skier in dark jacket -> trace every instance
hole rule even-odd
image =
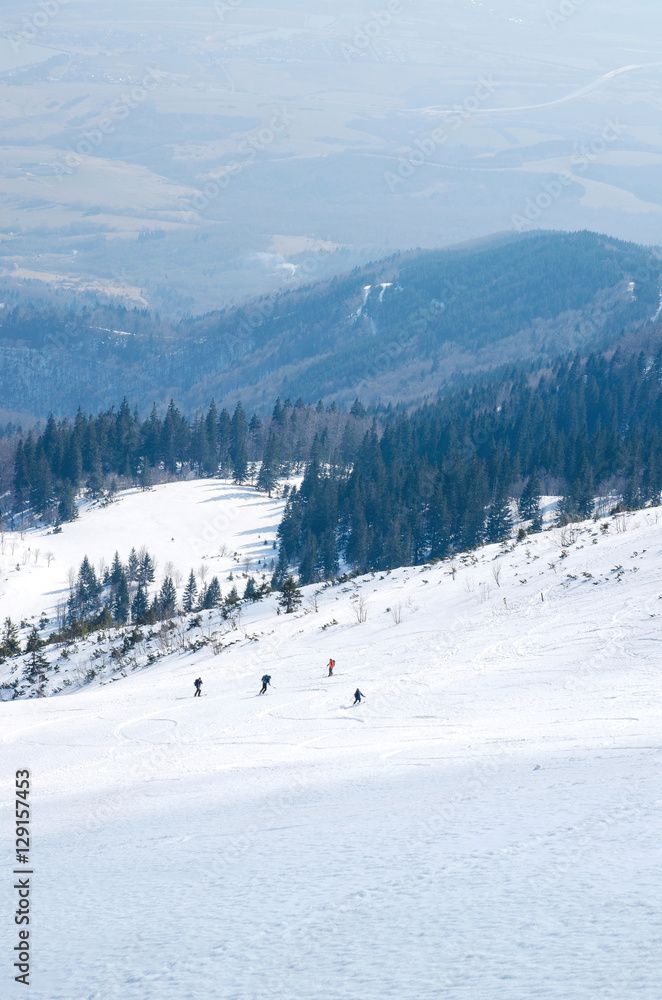
[[[267,692],[267,688],[270,684],[271,676],[266,674],[261,678],[262,682],[262,688],[259,694],[261,695]]]
[[[357,688],[354,695],[354,705],[359,704],[360,704],[361,700],[361,699],[365,697],[361,691]]]
[[[195,692],[194,697],[201,696],[202,679],[199,676],[194,682]]]

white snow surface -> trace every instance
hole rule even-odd
[[[147,667],[54,697],[0,703],[3,887],[0,897],[3,947],[2,997],[25,996],[25,986],[12,983],[14,770],[30,767],[33,781],[33,981],[28,993],[39,1000],[383,1000],[562,1000],[659,1000],[662,978],[660,896],[660,672],[662,533],[658,509],[545,532],[517,545],[488,547],[454,562],[378,574],[321,590],[318,607],[276,617],[274,597],[245,608],[236,629],[212,615],[206,627],[225,631],[222,650],[172,654]],[[58,538],[72,546],[57,561],[76,563],[82,545],[103,537],[104,553],[149,542],[147,514],[157,497],[160,560],[178,521],[182,532],[217,506],[240,533],[275,527],[275,506],[252,491],[207,483],[170,486],[82,516]],[[359,624],[353,609],[361,595],[368,601],[368,620]],[[256,695],[265,670],[274,678],[266,697]],[[193,699],[192,681],[202,675],[204,697]],[[367,695],[363,705],[350,705],[357,685]],[[336,676],[326,677],[329,656],[336,658]],[[214,539],[199,550],[212,558]]]

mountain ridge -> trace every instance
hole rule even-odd
[[[0,328],[0,397],[6,410],[71,416],[80,405],[87,410],[114,404],[123,395],[143,409],[154,401],[164,407],[172,396],[190,414],[214,397],[219,405],[232,406],[238,398],[257,412],[266,411],[276,396],[349,403],[359,394],[366,404],[421,402],[473,375],[510,363],[545,361],[572,350],[601,347],[649,323],[659,309],[661,261],[653,250],[592,233],[499,234],[491,240],[449,250],[412,250],[329,279],[176,324],[150,312],[101,305],[59,310],[21,305],[3,310]]]

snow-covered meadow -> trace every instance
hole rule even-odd
[[[212,644],[163,656],[153,665],[105,674],[66,695],[0,703],[4,885],[0,898],[6,950],[3,995],[19,996],[24,987],[11,982],[13,773],[30,767],[34,786],[33,997],[43,1000],[267,1000],[413,1000],[442,997],[452,1000],[657,1000],[662,978],[660,896],[660,677],[662,526],[657,509],[543,533],[445,562],[305,590],[306,601],[297,614],[276,616],[274,597],[245,608],[235,625],[208,611],[198,632],[215,638]],[[281,504],[248,491],[208,482],[162,487],[156,518],[154,493],[133,495],[102,511],[89,511],[47,544],[64,546],[50,567],[15,572],[25,590],[0,597],[1,614],[39,614],[85,551],[93,559],[144,544],[186,569],[218,558],[219,545],[257,559],[255,543],[272,540]],[[60,674],[89,659],[90,645],[83,643]],[[194,546],[212,519],[229,526]],[[256,696],[265,670],[274,680],[266,697]],[[204,697],[193,700],[193,679],[202,676]],[[367,696],[362,706],[350,704],[357,685]],[[214,571],[238,570],[231,556]],[[337,662],[334,678],[325,676],[331,655]]]
[[[217,573],[222,581],[233,570],[250,564],[250,572],[258,576],[277,554],[272,547],[284,505],[282,500],[268,498],[263,494],[216,479],[201,479],[157,486],[148,491],[130,490],[119,494],[111,504],[81,502],[79,519],[64,525],[61,533],[53,533],[52,528],[31,528],[23,532],[6,532],[0,541],[0,614],[18,620],[28,620],[44,612],[53,619],[60,604],[65,603],[69,592],[69,572],[77,570],[86,554],[97,571],[110,564],[116,549],[125,562],[131,549],[145,547],[156,557],[157,583],[169,572],[184,582],[191,569],[197,574],[202,565],[208,579]]]

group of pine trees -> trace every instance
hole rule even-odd
[[[33,681],[44,681],[49,664],[42,651],[45,644],[40,637],[37,627],[33,626],[27,638],[24,651],[22,650],[19,635],[19,630],[11,618],[7,617],[4,622],[0,639],[0,664],[10,658],[19,656],[23,651],[27,657],[25,664],[26,676]]]
[[[133,548],[125,565],[116,552],[111,565],[101,573],[97,572],[86,555],[83,559],[72,587],[60,623],[60,637],[69,639],[84,635],[95,630],[128,624],[149,625],[184,613],[221,608],[227,618],[242,601],[258,601],[271,590],[267,584],[258,584],[253,576],[249,576],[241,599],[235,585],[224,598],[217,575],[199,587],[196,576],[192,569],[179,604],[176,585],[171,574],[166,574],[159,587],[150,592],[150,585],[155,582],[156,564],[149,552],[144,548],[138,552]]]
[[[461,392],[407,415],[402,414],[388,421],[380,438],[373,427],[366,434],[348,474],[323,464],[314,448],[300,488],[291,491],[279,531],[280,551],[277,573],[283,578],[292,566],[297,566],[302,584],[334,576],[342,559],[359,572],[414,564],[510,537],[513,527],[515,496],[519,496],[519,515],[535,529],[541,527],[540,498],[542,480],[563,488],[560,516],[568,520],[591,517],[596,494],[619,493],[623,507],[632,508],[659,501],[662,488],[662,351],[654,358],[616,353],[610,360],[603,355],[562,361],[547,375],[521,375],[505,387],[500,382]]]
[[[131,623],[136,626],[153,624],[178,615],[220,607],[223,618],[230,618],[242,603],[257,602],[272,591],[268,584],[258,584],[253,576],[249,576],[241,599],[235,584],[224,598],[217,576],[199,590],[195,574],[192,569],[179,607],[177,601],[177,590],[171,577],[166,575],[160,588],[150,600],[147,587],[155,579],[155,563],[145,548],[139,553],[132,549],[127,565],[123,565],[117,552],[110,568],[98,574],[85,555],[70,593],[60,631],[50,636],[50,641],[70,641],[100,630]],[[49,664],[42,650],[47,644],[35,624],[30,631],[22,650],[18,628],[9,616],[4,622],[0,638],[0,664],[11,658],[26,654],[25,675],[31,682],[45,682]],[[301,605],[302,597],[294,577],[290,575],[282,581],[278,598],[279,613],[293,613]]]
[[[71,588],[61,626],[61,632],[68,637],[83,635],[92,629],[126,624],[132,614],[135,623],[144,623],[150,618],[155,622],[167,613],[169,588],[162,586],[160,594],[155,594],[151,602],[148,596],[148,586],[155,581],[155,563],[149,552],[144,548],[137,552],[133,547],[126,564],[122,563],[117,551],[110,566],[98,574],[86,555]]]
[[[218,412],[213,400],[206,413],[188,420],[171,401],[163,418],[154,406],[148,419],[142,421],[137,410],[132,412],[125,398],[117,412],[113,408],[94,417],[78,413],[73,422],[50,417],[42,434],[30,433],[16,445],[12,490],[14,511],[30,508],[38,515],[65,522],[76,517],[75,498],[83,488],[93,497],[97,497],[115,480],[148,488],[152,485],[154,468],[170,476],[187,472],[203,476],[231,476],[238,484],[247,481],[250,463],[261,462],[257,486],[270,494],[277,478],[306,463],[315,433],[328,459],[335,450],[345,461],[352,461],[367,415],[358,400],[349,414],[340,414],[334,406],[306,406],[300,398],[296,403],[277,400],[270,418],[264,420],[254,414],[249,421],[240,401],[231,415],[225,408]]]

